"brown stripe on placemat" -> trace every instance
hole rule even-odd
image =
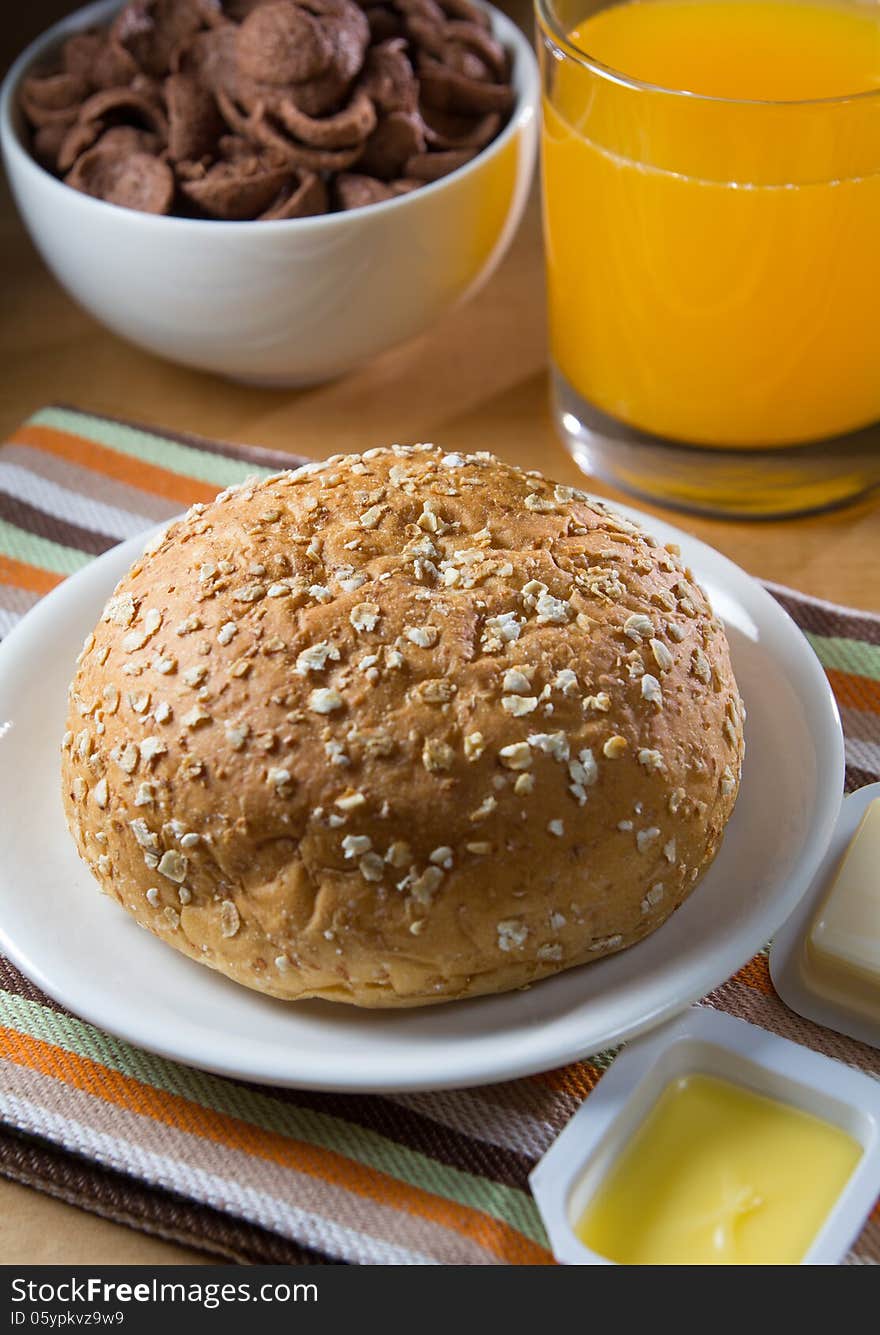
[[[44,993],[12,964],[8,959],[0,954],[0,990],[23,998],[61,1014],[68,1014],[65,1008]]]
[[[845,792],[850,793],[870,784],[877,783],[877,774],[851,765],[846,765]]]
[[[337,1117],[421,1153],[449,1167],[524,1191],[528,1189],[527,1180],[535,1158],[494,1142],[470,1137],[465,1131],[434,1120],[415,1110],[376,1096],[369,1097],[319,1093],[310,1091],[275,1089],[273,1094],[287,1102],[330,1116]]]
[[[59,1149],[35,1138],[4,1128],[0,1133],[0,1175],[42,1191],[58,1199],[109,1220],[235,1263],[302,1265],[346,1264],[253,1224],[199,1204],[164,1189],[154,1189],[140,1180]]]
[[[0,583],[0,609],[22,617],[33,606],[39,601],[42,595],[33,593],[29,591]]]
[[[520,1097],[513,1095],[506,1101],[503,1092],[496,1098],[497,1085],[455,1090],[433,1091],[429,1093],[401,1093],[386,1095],[387,1100],[397,1106],[418,1111],[430,1121],[451,1127],[475,1140],[506,1148],[533,1161],[546,1149],[556,1132],[560,1131],[579,1103],[575,1102],[569,1107],[563,1097],[543,1093],[539,1109],[534,1112],[530,1095],[539,1092],[524,1083]]]
[[[119,538],[95,532],[38,509],[19,498],[13,498],[0,489],[0,522],[5,522],[27,532],[67,547],[96,556],[100,555],[119,543]]]
[[[795,621],[802,630],[816,634],[856,639],[874,645],[880,645],[880,618],[869,613],[859,614],[807,597],[794,596],[770,583],[768,590],[774,598]]]

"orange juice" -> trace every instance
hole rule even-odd
[[[733,448],[794,445],[848,432],[880,420],[880,3],[876,0],[637,0],[598,11],[569,32],[574,58],[552,61],[545,76],[544,187],[551,340],[555,366],[574,391],[602,411],[638,429],[687,443]]]

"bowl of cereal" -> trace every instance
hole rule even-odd
[[[57,24],[29,47],[10,70],[0,94],[0,145],[19,212],[45,262],[68,293],[100,323],[145,350],[182,364],[252,383],[294,386],[326,381],[418,334],[481,287],[506,251],[524,209],[535,158],[539,84],[532,46],[510,19],[494,8],[467,0],[385,0],[370,6],[343,0],[100,0]]]

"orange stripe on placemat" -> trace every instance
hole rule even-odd
[[[198,501],[207,502],[213,499],[219,490],[217,486],[184,476],[139,459],[135,459],[87,439],[43,426],[23,426],[11,438],[13,442],[42,450],[84,467],[104,474],[137,489],[147,491],[185,506]]]
[[[839,670],[826,668],[825,670],[836,699],[841,706],[880,714],[880,681],[847,673]]]
[[[46,594],[63,581],[64,576],[17,560],[0,553],[0,583],[29,591],[42,596]]]
[[[770,976],[768,958],[764,955],[756,955],[733,976],[735,980],[744,984],[769,996],[776,995]]]
[[[340,1154],[212,1110],[179,1096],[156,1088],[73,1053],[7,1027],[0,1027],[0,1055],[20,1065],[61,1081],[102,1100],[212,1142],[315,1177],[393,1209],[406,1211],[461,1234],[502,1259],[515,1264],[550,1264],[551,1254],[504,1222],[401,1181]]]
[[[587,1096],[595,1087],[602,1075],[602,1071],[588,1061],[582,1060],[564,1067],[545,1072],[540,1072],[529,1077],[533,1082],[544,1086],[554,1092],[581,1100]]]

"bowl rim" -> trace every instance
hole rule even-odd
[[[298,233],[342,227],[364,216],[379,217],[432,195],[474,171],[502,151],[519,132],[537,117],[540,98],[540,78],[534,46],[513,20],[487,0],[474,1],[489,14],[495,36],[513,52],[512,81],[516,101],[507,124],[498,135],[469,162],[438,179],[397,198],[344,210],[297,219],[245,220],[204,219],[152,214],[108,202],[75,190],[41,165],[27,148],[15,124],[18,89],[25,75],[66,38],[103,22],[123,6],[126,0],[93,0],[44,30],[16,58],[0,85],[0,144],[11,182],[14,170],[63,193],[58,199],[75,194],[83,207],[113,212],[136,220],[143,226],[196,231],[208,228],[210,232],[225,233],[258,227],[261,233],[269,228],[273,234],[293,227]]]

